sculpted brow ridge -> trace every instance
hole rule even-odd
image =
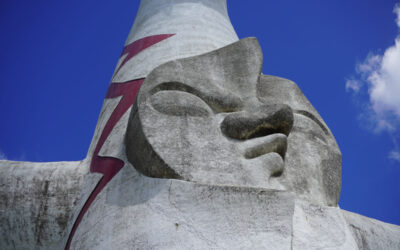
[[[318,125],[319,125],[326,135],[329,135],[329,131],[328,130],[325,126],[316,116],[309,112],[305,110],[296,110],[292,111],[296,114],[299,114],[304,116],[310,119],[316,123]]]

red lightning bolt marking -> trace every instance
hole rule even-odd
[[[114,75],[116,75],[122,67],[127,62],[133,57],[139,53],[143,50],[157,43],[174,35],[175,34],[164,34],[160,35],[156,35],[143,38],[133,42],[125,47],[123,51],[121,56],[127,54],[127,55],[123,60],[120,65],[116,70]]]
[[[104,143],[109,136],[114,127],[124,114],[133,104],[140,87],[144,80],[143,78],[121,83],[111,83],[105,98],[109,99],[123,96],[104,127],[93,154],[90,166],[90,172],[103,174],[103,176],[98,183],[88,198],[75,221],[70,233],[65,249],[70,249],[70,245],[77,228],[88,209],[97,196],[113,177],[122,169],[125,164],[124,161],[117,158],[98,155]],[[121,56],[128,54],[126,56],[116,71],[115,76],[124,64],[130,59],[145,49],[174,35],[172,34],[163,34],[161,35],[150,36],[138,40],[126,46],[123,51]]]

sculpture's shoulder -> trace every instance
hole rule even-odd
[[[359,249],[400,249],[400,226],[395,225],[387,223],[370,218],[354,213],[343,210],[341,210],[344,217],[352,234],[358,245]]]
[[[71,224],[72,214],[82,187],[84,173],[86,169],[82,167],[82,163],[77,161],[71,162],[27,162],[0,160],[0,222],[0,249],[29,249],[35,246],[39,249],[46,248],[44,249],[58,248],[64,244],[66,234],[68,225]]]

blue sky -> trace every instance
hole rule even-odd
[[[400,163],[399,144],[400,90],[400,44],[395,42],[400,33],[400,19],[396,25],[396,14],[393,10],[398,0],[340,0],[332,1],[310,0],[301,1],[283,0],[279,1],[252,1],[253,5],[239,1],[229,1],[228,6],[230,18],[240,38],[255,36],[259,39],[264,55],[263,73],[281,76],[295,81],[323,117],[335,136],[343,155],[342,193],[340,203],[341,208],[381,220],[400,225]],[[39,1],[5,0],[0,2],[0,117],[0,158],[31,161],[60,161],[79,160],[85,157],[111,76],[135,16],[139,1],[128,0],[112,1],[95,0],[79,1]]]

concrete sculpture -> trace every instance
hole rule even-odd
[[[333,136],[319,115],[294,83],[284,79],[270,76],[261,75],[262,61],[262,52],[255,38],[247,38],[217,51],[192,58],[169,62],[155,69],[146,79],[139,93],[132,113],[127,139],[127,155],[134,167],[147,176],[162,178],[173,178],[209,184],[259,187],[283,190],[290,190],[302,197],[324,205],[337,205],[340,192],[341,161],[340,152]]]
[[[400,249],[400,227],[381,222],[342,210],[337,207],[341,184],[341,154],[331,131],[294,82],[285,79],[261,74],[262,52],[255,38],[238,39],[229,21],[225,0],[142,0],[136,19],[109,87],[87,158],[79,162],[39,163],[0,161],[0,195],[0,249],[7,249],[214,249]]]

